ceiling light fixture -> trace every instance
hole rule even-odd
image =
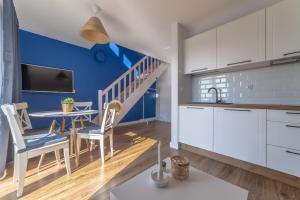
[[[80,32],[80,36],[87,40],[91,42],[94,42],[98,44],[105,44],[109,42],[109,37],[101,21],[96,15],[99,13],[100,9],[96,4],[94,8],[93,8],[95,15],[96,16],[91,17],[87,22],[81,29]]]

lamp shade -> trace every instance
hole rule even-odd
[[[102,23],[99,18],[94,16],[95,17],[91,17],[85,25],[81,28],[80,33],[81,37],[89,41],[94,42],[98,44],[105,44],[109,42],[109,37]]]

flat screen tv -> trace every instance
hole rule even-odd
[[[24,91],[41,92],[53,92],[72,93],[74,92],[73,83],[73,71],[69,70],[47,67],[38,66],[30,64],[23,64],[21,65],[22,71],[22,90]]]

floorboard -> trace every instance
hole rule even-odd
[[[84,146],[81,151],[79,167],[75,167],[74,159],[71,159],[72,176],[68,176],[64,168],[64,164],[57,166],[54,160],[54,154],[47,154],[43,166],[39,172],[36,168],[38,162],[38,158],[30,160],[26,176],[24,192],[22,199],[73,199],[71,200],[83,199],[108,200],[110,189],[136,175],[154,164],[156,160],[156,140],[161,140],[163,144],[162,152],[164,157],[179,153],[180,154],[188,157],[192,166],[214,176],[238,186],[247,189],[249,192],[248,200],[300,200],[300,190],[296,188],[250,172],[183,150],[179,152],[169,149],[170,135],[170,124],[156,121],[148,124],[144,123],[116,128],[114,136],[114,142],[115,156],[110,158],[108,149],[106,149],[106,161],[104,167],[100,164],[98,148],[91,152],[84,150]],[[16,188],[12,183],[12,166],[8,167],[8,177],[0,182],[0,200],[9,200],[16,199]]]

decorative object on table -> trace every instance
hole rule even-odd
[[[61,103],[62,107],[62,111],[65,113],[72,112],[73,110],[74,103],[74,99],[72,98],[68,98],[64,99]]]
[[[171,157],[171,166],[172,176],[177,180],[178,180],[182,181],[188,179],[189,175],[189,160],[185,157],[177,155]]]
[[[169,179],[168,175],[164,172],[162,164],[163,161],[161,159],[161,141],[159,141],[158,144],[158,167],[157,169],[152,171],[151,173],[151,177],[156,187],[162,188],[167,187],[169,180]]]
[[[94,5],[93,9],[95,16],[91,17],[83,27],[81,28],[80,32],[80,36],[85,39],[91,42],[94,42],[98,44],[104,44],[108,43],[110,39],[101,21],[97,16],[100,12],[101,10],[99,6],[95,5]]]

